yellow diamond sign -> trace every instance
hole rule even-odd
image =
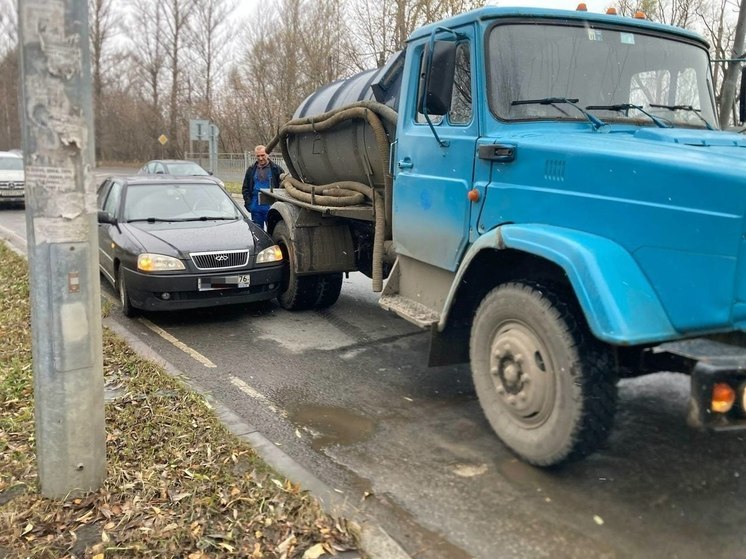
[[[162,134],[158,139],[158,141],[162,144],[160,145],[164,145],[166,144],[168,140],[167,136],[166,136]]]

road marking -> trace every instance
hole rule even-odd
[[[229,378],[231,383],[232,384],[248,396],[258,401],[269,408],[274,413],[279,415],[284,418],[288,418],[288,414],[283,410],[278,408],[265,396],[250,386],[242,380],[230,374]]]
[[[201,363],[206,367],[211,368],[216,368],[216,365],[207,358],[195,350],[191,348],[161,328],[144,318],[138,318],[139,321],[148,328],[184,352],[197,361]]]

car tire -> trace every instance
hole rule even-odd
[[[331,307],[338,299],[341,292],[343,280],[343,274],[339,272],[337,273],[324,274],[318,276],[319,290],[318,297],[314,307],[320,309]]]
[[[315,306],[319,298],[319,276],[297,276],[296,269],[295,247],[286,224],[282,221],[275,226],[272,235],[273,240],[280,248],[283,254],[283,278],[277,299],[281,307],[291,311],[306,310]]]
[[[137,309],[132,306],[129,296],[126,284],[123,266],[120,265],[117,272],[117,288],[122,309],[123,314],[127,317],[131,318],[137,315]]]
[[[525,283],[509,283],[493,289],[479,305],[472,328],[470,343],[470,357],[475,388],[482,408],[496,434],[508,447],[525,461],[538,466],[553,466],[584,457],[597,449],[607,438],[612,426],[617,396],[616,388],[617,376],[610,348],[592,336],[576,304],[569,305],[552,291],[541,285]]]

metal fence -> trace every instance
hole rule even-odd
[[[184,158],[193,161],[197,163],[205,169],[212,170],[214,175],[226,182],[242,182],[247,168],[255,163],[256,159],[253,152],[247,151],[243,153],[218,153],[215,169],[210,169],[210,158],[208,153],[186,153]],[[284,161],[280,153],[270,153],[270,160],[285,168]]]

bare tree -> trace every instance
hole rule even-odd
[[[104,76],[105,68],[113,66],[107,63],[112,59],[107,57],[106,52],[110,41],[116,33],[116,25],[112,8],[112,0],[88,0],[89,16],[89,31],[91,46],[91,65],[93,86],[94,120],[95,131],[103,132],[103,120],[102,118],[104,101]],[[99,133],[99,139],[96,143],[96,159],[105,158],[105,146]]]
[[[236,0],[204,0],[197,3],[195,8],[190,37],[190,44],[195,63],[190,73],[192,82],[196,84],[201,97],[200,101],[204,111],[204,117],[212,120],[213,106],[213,93],[215,84],[224,81],[223,71],[227,62],[230,43],[229,39],[234,35],[236,26],[231,17],[236,8]]]
[[[163,27],[160,31],[164,39],[165,51],[170,73],[170,91],[168,117],[169,141],[168,148],[169,154],[176,155],[183,151],[183,146],[179,146],[179,126],[181,114],[179,102],[179,95],[184,86],[181,80],[182,66],[185,44],[185,36],[187,32],[190,19],[195,7],[195,0],[168,0],[158,4],[163,9]]]
[[[719,123],[721,128],[725,128],[729,123],[731,119],[731,111],[736,95],[736,90],[739,73],[742,63],[734,60],[727,63],[725,68],[719,106]],[[732,49],[730,58],[735,59],[743,58],[746,53],[744,53],[744,36],[746,32],[746,10],[739,8],[739,12],[734,34]]]
[[[18,99],[18,85],[20,81],[18,61],[18,43],[16,6],[14,0],[0,0],[0,132],[0,149],[18,148],[21,144]]]

